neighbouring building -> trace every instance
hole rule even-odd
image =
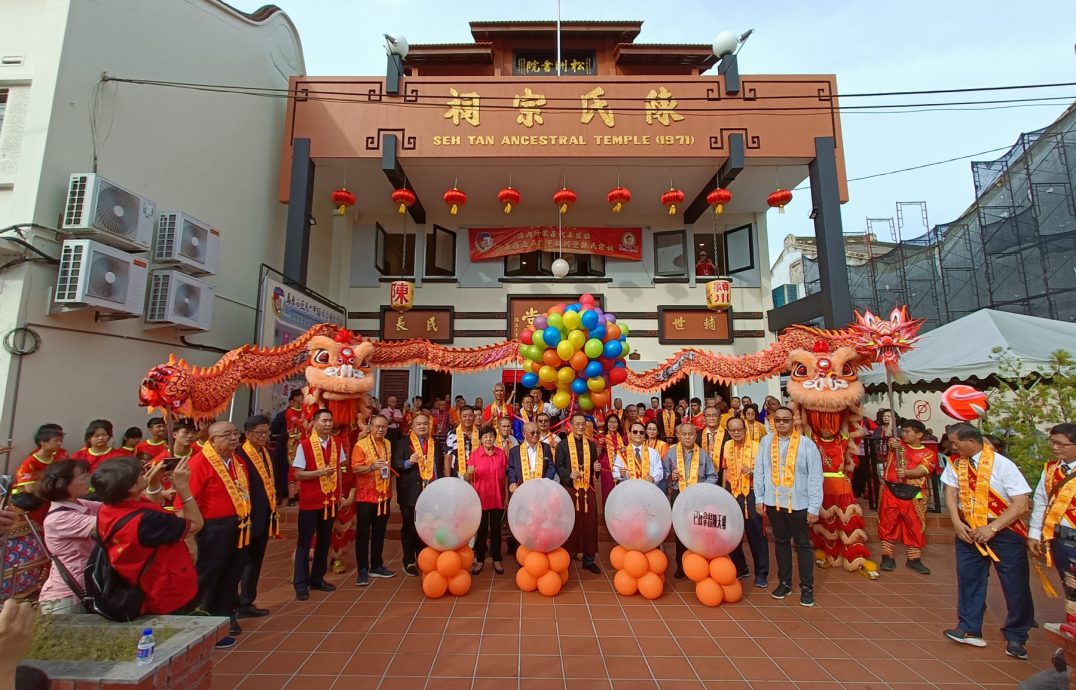
[[[804,276],[804,264],[817,265],[818,247],[814,236],[790,235],[785,236],[781,252],[771,266],[771,278],[773,303],[776,308],[806,295]],[[846,263],[850,267],[862,266],[868,260],[883,255],[891,250],[896,244],[889,242],[879,241],[876,234],[872,233],[858,234],[846,234],[844,238]]]

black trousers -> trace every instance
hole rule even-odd
[[[754,575],[756,579],[767,579],[769,572],[769,557],[768,544],[761,516],[757,515],[755,496],[752,489],[746,496],[737,496],[736,500],[741,510],[745,511],[745,534],[751,551],[754,564]],[[736,567],[738,574],[748,573],[748,566],[741,542],[730,555]]]
[[[293,583],[296,590],[308,589],[311,584],[324,582],[324,578],[327,568],[333,519],[332,517],[324,517],[324,510],[320,508],[313,510],[300,510],[298,516],[298,535],[294,561],[294,572]],[[313,541],[315,550],[312,564],[309,553]]]
[[[388,507],[386,502],[384,514],[377,516],[378,503],[359,502],[355,504],[357,525],[355,546],[358,571],[368,571],[372,568],[377,568],[384,565],[383,552],[386,530],[389,518]]]
[[[792,545],[795,543],[801,587],[813,588],[814,557],[812,544],[809,534],[806,509],[790,511],[786,510],[779,510],[773,506],[767,506],[766,511],[774,535],[775,551],[778,568],[778,581],[791,587],[792,577]]]
[[[195,537],[198,548],[198,559],[196,565],[198,588],[197,607],[211,615],[233,617],[238,597],[238,587],[248,550],[238,547],[239,531],[237,516],[206,519],[204,525]]]
[[[401,534],[403,565],[413,564],[417,562],[417,555],[426,545],[419,536],[416,529],[415,520],[415,506],[400,506],[402,521]]]
[[[250,543],[245,550],[248,552],[243,567],[239,585],[239,591],[238,606],[254,606],[257,596],[257,589],[269,537],[268,532],[265,535],[251,538]]]
[[[494,562],[502,561],[501,550],[501,523],[504,513],[504,509],[490,509],[482,511],[480,524],[476,533],[475,550],[475,563],[482,563],[487,555],[487,540],[488,542],[488,552]]]

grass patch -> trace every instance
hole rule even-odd
[[[71,626],[53,620],[53,616],[43,615],[36,619],[32,644],[26,658],[31,660],[52,661],[134,661],[137,646],[145,627],[139,625],[111,624],[102,620],[102,625],[95,627]],[[176,628],[164,627],[154,629],[155,642],[159,646],[180,631]]]

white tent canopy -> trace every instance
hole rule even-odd
[[[1023,374],[1045,370],[1053,352],[1063,348],[1076,356],[1076,324],[1054,320],[989,309],[982,309],[922,335],[914,350],[900,359],[902,387],[915,387],[937,382],[943,383],[965,381],[973,378],[984,379],[998,372],[998,363],[991,353],[995,347],[1008,348],[1023,365]],[[860,381],[867,387],[886,383],[885,369],[881,364],[875,364],[872,369],[860,375]]]

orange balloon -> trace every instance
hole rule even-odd
[[[461,563],[461,569],[468,569],[474,564],[475,556],[473,549],[466,545],[465,545],[455,550],[460,555]]]
[[[557,549],[548,553],[549,568],[558,573],[567,572],[571,561],[570,556],[566,550],[562,548]]]
[[[621,335],[621,331],[618,325],[614,323],[611,324],[607,323],[605,327],[606,341],[618,340]]]
[[[461,556],[455,551],[444,551],[438,556],[436,569],[447,581],[454,577],[461,569]]]
[[[658,548],[647,551],[645,555],[648,561],[650,571],[659,575],[664,574],[668,566],[668,558],[664,552]]]
[[[712,559],[709,563],[709,576],[722,586],[727,586],[737,582],[737,574],[735,565],[728,556],[722,556]]]
[[[584,370],[589,362],[589,359],[584,352],[580,350],[570,357],[569,363],[573,370],[578,371]]]
[[[560,574],[554,571],[549,570],[537,580],[538,591],[542,594],[548,597],[556,596],[560,591],[563,585]]]
[[[557,313],[563,315],[566,309],[567,305],[564,303],[557,303],[548,310],[547,314]]]
[[[440,553],[431,547],[425,547],[419,554],[417,560],[417,564],[420,570],[425,573],[431,572],[437,570],[437,563]]]
[[[528,548],[522,545],[517,548],[516,555],[515,553],[517,562],[521,567],[524,564],[526,557],[530,552]]]
[[[618,570],[614,578],[614,586],[617,592],[624,596],[633,596],[638,590],[638,581],[624,570]]]
[[[738,580],[729,585],[722,585],[723,595],[724,602],[733,603],[740,601],[743,596],[743,590],[741,582]]]
[[[568,582],[569,578],[569,573],[567,569],[558,573],[562,582],[562,586]]]
[[[590,392],[591,401],[595,407],[605,407],[609,402],[610,395],[608,389],[600,391],[594,391]]]
[[[448,588],[448,581],[439,573],[434,571],[429,573],[423,578],[422,587],[423,591],[427,597],[434,599],[442,597],[446,592]]]
[[[531,551],[527,556],[524,562],[524,569],[533,577],[537,579],[541,577],[548,572],[550,566],[548,557],[545,553],[536,551]]]
[[[523,592],[531,592],[537,590],[537,579],[528,573],[526,569],[522,568],[516,572],[516,584]]]
[[[542,355],[543,362],[547,365],[555,368],[559,368],[562,362],[560,357],[554,348],[547,348]]]
[[[648,572],[638,579],[638,590],[641,595],[648,600],[653,600],[658,598],[662,595],[664,583],[662,579],[656,574],[652,572]]]
[[[635,578],[640,578],[649,571],[649,563],[645,555],[639,551],[632,550],[626,553],[623,560],[623,569],[630,575]]]
[[[623,569],[624,565],[624,559],[628,551],[625,547],[616,544],[610,552],[610,564],[614,569],[619,570]]]
[[[703,557],[694,553],[685,553],[683,557],[683,569],[688,578],[697,583],[709,577],[709,562]]]
[[[448,591],[455,596],[462,596],[468,593],[472,585],[472,579],[470,574],[466,569],[461,569],[457,574],[448,581]]]
[[[700,602],[709,607],[715,607],[721,604],[723,597],[723,591],[721,586],[715,581],[708,576],[696,583],[696,595]]]

